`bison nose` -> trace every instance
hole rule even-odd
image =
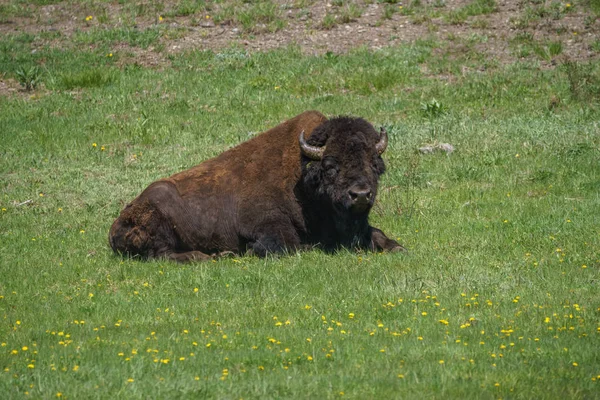
[[[368,204],[372,197],[372,193],[370,189],[358,188],[352,188],[348,192],[353,205],[364,205]]]

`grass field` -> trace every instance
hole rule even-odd
[[[38,89],[0,98],[0,392],[7,398],[461,398],[491,399],[600,398],[600,64],[567,61],[548,69],[531,60],[502,66],[468,48],[461,55],[449,54],[445,44],[431,39],[377,51],[358,49],[344,55],[307,56],[293,47],[262,53],[249,53],[236,47],[215,51],[193,51],[170,55],[168,65],[159,69],[121,62],[122,54],[112,50],[113,36],[142,47],[153,41],[154,32],[107,32],[91,41],[81,36],[72,48],[45,47],[32,52],[33,34],[17,33],[0,37],[0,73],[12,79],[38,64]],[[352,114],[388,128],[391,142],[384,156],[388,166],[371,222],[410,249],[406,255],[305,252],[273,258],[236,257],[189,265],[123,259],[114,255],[107,244],[108,228],[123,206],[151,182],[194,165],[306,109],[317,109],[328,115]],[[418,153],[419,146],[450,142],[457,150],[450,155]]]

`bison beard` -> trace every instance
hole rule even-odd
[[[126,207],[112,225],[109,235],[109,243],[115,252],[145,258],[163,257],[182,262],[208,259],[216,255],[248,252],[260,256],[308,247],[320,247],[327,251],[333,251],[342,247],[378,251],[400,251],[405,249],[368,223],[368,216],[376,197],[379,176],[386,170],[381,155],[387,145],[387,135],[383,128],[380,134],[366,121],[360,118],[340,117],[329,120],[316,111],[308,111],[190,169],[153,183]]]

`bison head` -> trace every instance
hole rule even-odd
[[[378,133],[371,124],[361,118],[339,117],[327,121],[314,130],[307,141],[304,137],[304,131],[300,135],[299,140],[302,153],[302,177],[303,191],[311,200],[309,208],[319,207],[318,216],[324,224],[323,218],[332,217],[337,233],[343,235],[347,233],[353,238],[348,239],[355,244],[362,241],[360,237],[368,228],[367,217],[376,197],[379,177],[385,170],[385,164],[381,157],[387,146],[387,133],[383,128]]]

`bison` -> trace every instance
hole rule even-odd
[[[378,133],[371,124],[361,118],[339,117],[328,119],[318,111],[307,111],[229,150],[190,169],[153,183],[124,208],[110,229],[109,242],[114,252],[145,258],[165,258],[183,262],[208,259],[217,255],[249,253],[261,256],[306,248],[319,247],[327,251],[348,248],[376,251],[402,251],[403,247],[380,230],[369,225],[368,216],[376,197],[379,177],[386,170],[381,155],[387,147],[388,139],[385,129]]]

